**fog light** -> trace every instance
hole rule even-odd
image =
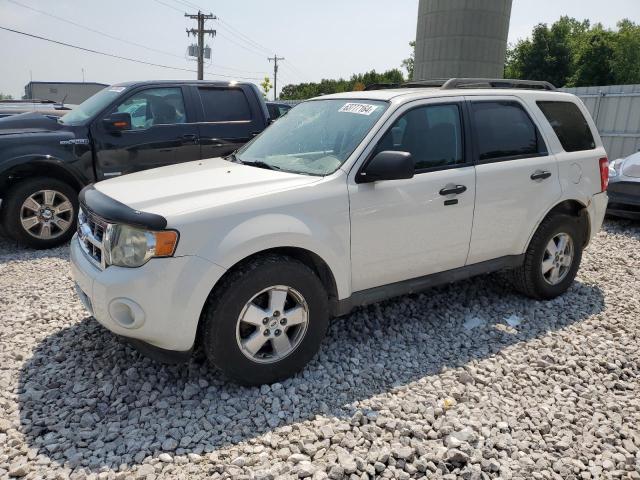
[[[129,299],[123,298],[118,298],[111,301],[109,305],[109,313],[113,321],[123,328],[132,329],[139,328],[144,324],[145,318],[145,314],[142,308],[135,302]]]

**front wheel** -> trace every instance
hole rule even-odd
[[[542,300],[555,298],[565,292],[573,282],[580,265],[584,241],[577,218],[568,215],[558,214],[547,218],[543,221],[534,235],[527,250],[523,265],[512,271],[512,277],[515,288],[522,293],[533,298]]]
[[[32,248],[41,249],[49,248],[62,244],[70,239],[75,230],[78,208],[77,192],[69,185],[59,180],[43,177],[26,179],[15,184],[8,190],[5,201],[2,206],[2,222],[5,232],[15,240]]]
[[[245,385],[255,385],[272,383],[291,376],[304,367],[318,351],[328,325],[328,302],[326,290],[313,270],[301,262],[289,257],[277,255],[268,255],[250,261],[233,272],[212,293],[202,314],[204,349],[209,361],[220,369],[229,379]]]

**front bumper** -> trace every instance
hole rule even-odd
[[[609,183],[608,196],[609,194],[609,204],[607,209],[607,213],[618,217],[633,219],[640,219],[640,181],[630,182],[632,181],[618,181]]]
[[[142,350],[146,343],[152,351],[165,350],[187,354],[193,348],[201,311],[212,288],[225,272],[223,268],[197,256],[189,256],[152,259],[140,268],[128,268],[112,266],[102,270],[92,264],[80,247],[78,240],[75,235],[71,242],[71,268],[81,301],[98,322],[113,332],[129,339]]]

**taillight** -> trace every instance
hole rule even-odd
[[[604,157],[604,158],[599,159],[599,163],[601,183],[601,190],[602,192],[606,191],[608,186],[609,180],[609,163],[608,158]]]

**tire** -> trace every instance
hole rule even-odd
[[[1,216],[2,224],[7,235],[19,243],[35,249],[44,249],[54,247],[67,242],[72,236],[76,229],[78,206],[77,192],[69,185],[57,179],[38,177],[24,180],[12,186],[7,192],[2,208]],[[44,207],[42,212],[36,210],[36,206]],[[26,227],[33,223],[31,229]],[[30,198],[36,203],[31,203]]]
[[[221,370],[230,380],[243,385],[255,385],[268,384],[290,377],[300,370],[315,356],[327,331],[329,316],[328,297],[323,285],[313,270],[301,262],[290,257],[279,255],[267,255],[249,261],[232,272],[210,295],[202,314],[202,345],[209,362]],[[306,306],[306,323],[302,321]]]
[[[573,283],[581,261],[584,238],[577,217],[561,214],[556,214],[545,219],[540,225],[534,235],[526,252],[523,265],[515,269],[511,273],[512,282],[515,289],[532,298],[540,300],[547,300],[552,299],[564,293]],[[550,254],[553,248],[548,248],[553,240],[555,247],[562,246],[562,239],[572,247],[570,253],[567,246],[557,257]],[[567,257],[571,257],[571,263],[567,267],[566,262]],[[552,269],[549,269],[549,264],[553,264]],[[554,279],[554,270],[557,275]]]

